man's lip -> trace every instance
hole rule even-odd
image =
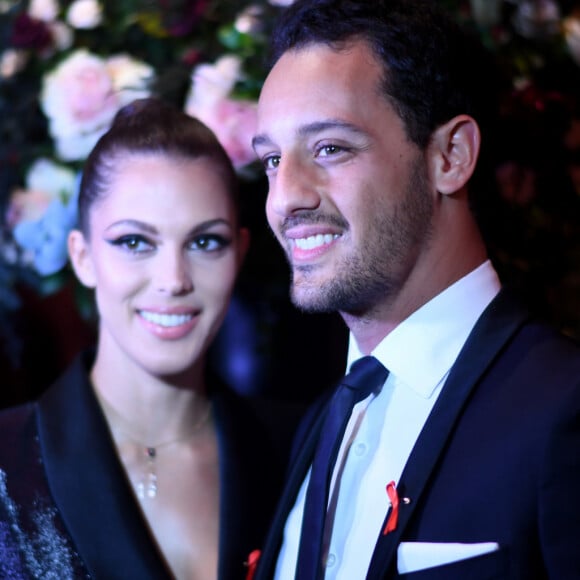
[[[342,232],[336,228],[328,227],[330,226],[314,225],[305,225],[303,226],[295,226],[284,230],[283,233],[284,237],[289,240],[304,239],[321,235],[323,236],[328,235],[335,237],[341,235]]]

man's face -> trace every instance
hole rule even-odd
[[[367,315],[393,299],[404,285],[429,238],[432,202],[423,153],[407,138],[402,121],[380,91],[382,69],[364,42],[353,42],[345,50],[337,51],[323,45],[314,45],[284,54],[268,76],[260,98],[258,130],[254,145],[268,175],[269,189],[266,210],[270,225],[287,254],[293,272],[292,297],[297,306],[310,311],[340,311],[355,315]]]

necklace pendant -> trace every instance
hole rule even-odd
[[[144,450],[144,453],[146,460],[145,472],[136,486],[136,491],[137,495],[140,500],[156,498],[158,490],[158,480],[155,462],[157,454],[156,448],[147,446]]]
[[[150,471],[147,476],[147,498],[154,499],[157,495],[158,488],[157,481],[157,477],[156,472]]]

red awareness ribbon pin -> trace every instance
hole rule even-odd
[[[247,560],[246,565],[248,569],[247,571],[246,580],[252,580],[254,576],[261,553],[261,550],[253,550],[249,555]]]
[[[387,520],[385,527],[383,531],[383,535],[387,535],[388,533],[392,532],[396,529],[398,521],[399,509],[399,498],[394,481],[392,481],[386,485],[386,491],[390,501],[391,505],[391,511]]]

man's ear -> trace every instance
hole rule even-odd
[[[68,234],[68,251],[71,263],[75,273],[80,282],[87,287],[92,288],[96,287],[96,278],[91,255],[89,245],[83,233],[79,230],[74,229]]]
[[[463,188],[472,176],[476,166],[479,154],[481,138],[480,131],[476,121],[468,115],[459,115],[437,128],[433,133],[429,148],[432,176],[432,181],[439,193],[444,194],[452,194]]]

